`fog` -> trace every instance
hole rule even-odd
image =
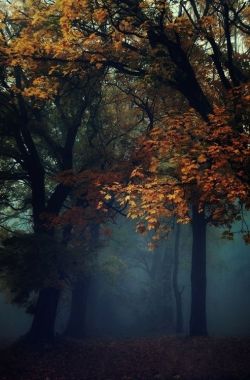
[[[7,344],[14,341],[22,335],[27,331],[30,325],[31,321],[31,316],[25,313],[25,311],[16,306],[9,304],[3,295],[1,293],[0,298],[0,340],[1,344]]]
[[[173,281],[174,233],[170,234],[169,238],[158,243],[158,247],[153,251],[148,251],[149,236],[144,236],[135,232],[135,223],[120,218],[116,223],[110,226],[112,233],[105,237],[102,246],[98,251],[97,268],[91,276],[88,289],[85,318],[82,322],[84,326],[84,336],[88,338],[126,338],[144,336],[176,335],[176,308]],[[248,247],[237,233],[233,241],[220,238],[223,230],[216,228],[209,228],[207,240],[207,311],[208,331],[210,336],[250,336],[250,258],[249,245]],[[183,329],[178,334],[183,335],[188,334],[189,325],[190,303],[191,228],[187,225],[180,228],[180,236],[178,270],[178,288],[182,297]],[[32,318],[22,309],[8,303],[8,298],[1,293],[0,300],[0,338],[2,343],[13,341],[26,333],[31,323]],[[65,287],[60,301],[56,324],[56,330],[58,334],[64,333],[70,313],[71,293],[70,287]]]

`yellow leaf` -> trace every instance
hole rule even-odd
[[[107,200],[110,200],[112,198],[110,194],[106,194],[104,198]]]

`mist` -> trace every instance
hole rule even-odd
[[[102,246],[98,250],[96,267],[89,281],[85,318],[82,322],[85,338],[96,338],[115,339],[169,335],[188,335],[190,314],[190,283],[191,249],[192,240],[190,236],[190,225],[180,226],[180,239],[177,277],[179,290],[181,294],[182,322],[182,331],[176,332],[176,303],[173,285],[173,266],[175,235],[172,231],[167,239],[158,242],[155,250],[151,251],[148,247],[152,237],[142,235],[135,232],[135,224],[121,216],[115,223],[109,225],[109,236],[103,238]],[[209,228],[207,240],[207,309],[208,332],[210,336],[250,336],[250,256],[249,248],[244,242],[239,235],[235,234],[234,240],[226,240],[221,238],[223,229]],[[0,318],[0,339],[2,343],[12,342],[24,335],[30,327],[32,316],[28,314],[21,308],[8,303],[8,297],[1,293],[0,304],[1,311]],[[71,286],[65,288],[61,296],[56,323],[56,331],[58,335],[64,332],[69,317],[71,301]]]

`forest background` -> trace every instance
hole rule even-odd
[[[133,253],[131,247],[126,258],[109,252],[104,256],[99,254],[112,237],[111,225],[125,216],[135,221],[135,228],[154,253],[149,256],[145,246],[133,261],[141,261],[152,282],[147,294],[149,300],[160,298],[155,314],[152,306],[151,326],[159,326],[166,332],[183,333],[182,299],[184,288],[178,283],[178,270],[180,262],[180,247],[185,254],[185,240],[191,252],[190,265],[186,269],[191,277],[189,335],[208,335],[206,310],[208,226],[214,227],[216,239],[223,228],[223,237],[229,240],[240,234],[246,244],[250,239],[247,223],[249,203],[249,7],[245,1],[148,1],[144,0],[100,1],[31,1],[1,2],[1,73],[1,137],[1,224],[2,244],[0,260],[1,286],[15,304],[24,306],[34,317],[26,339],[33,342],[50,341],[54,338],[58,304],[65,289],[70,289],[71,303],[65,334],[84,337],[86,333],[84,323],[90,284],[100,273],[111,281],[120,279]],[[168,242],[164,253],[157,250],[163,240]],[[175,322],[169,302],[170,295],[174,301]],[[189,233],[183,226],[190,225]]]

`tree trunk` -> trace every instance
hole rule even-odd
[[[179,291],[178,280],[179,258],[180,236],[180,226],[177,222],[176,225],[175,237],[174,254],[174,258],[173,279],[173,287],[175,299],[176,309],[176,313],[175,318],[176,316],[175,326],[176,334],[180,334],[183,333],[183,321],[182,300],[182,295],[183,289]]]
[[[60,290],[52,287],[48,287],[40,290],[35,310],[35,312],[31,328],[27,335],[27,340],[32,343],[38,343],[53,342],[55,334],[55,323],[57,308],[58,303],[60,295]]]
[[[89,288],[90,280],[89,278],[78,279],[73,288],[72,293],[71,308],[68,323],[66,328],[65,335],[75,338],[83,339],[86,336],[85,321],[87,305],[88,292]]]
[[[192,258],[191,281],[191,307],[190,330],[190,336],[207,336],[206,305],[206,223],[204,211],[199,213],[197,207],[193,205],[192,222],[193,243],[192,246]]]
[[[163,318],[163,322],[165,326],[168,333],[172,332],[174,329],[174,314],[173,305],[172,282],[172,277],[173,263],[172,248],[167,245],[165,248],[164,253],[161,270],[162,272],[160,276],[162,283],[162,292],[163,312],[162,314]]]

